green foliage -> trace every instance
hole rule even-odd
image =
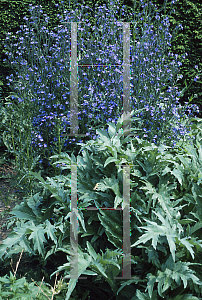
[[[68,282],[58,284],[56,299],[85,299],[93,293],[97,298],[110,299],[137,299],[198,300],[202,292],[201,251],[202,245],[202,206],[201,195],[202,161],[201,126],[198,119],[193,121],[191,137],[192,145],[185,136],[174,149],[161,143],[158,146],[141,139],[122,136],[122,119],[120,119],[116,127],[113,123],[108,123],[108,131],[97,130],[100,139],[90,141],[83,145],[77,157],[63,153],[53,156],[53,166],[59,164],[63,174],[45,179],[40,174],[32,172],[36,161],[19,161],[19,167],[28,173],[21,180],[32,182],[35,177],[35,188],[24,198],[22,203],[13,209],[8,225],[13,230],[0,246],[0,257],[2,264],[23,250],[30,255],[30,260],[39,259],[47,281],[60,271]],[[181,68],[184,78],[176,83],[179,87],[192,80],[196,74],[192,67],[197,64],[201,67],[200,58],[201,5],[192,1],[179,1],[176,5],[176,14],[170,18],[173,27],[182,22],[185,31],[176,35],[177,44],[173,43],[171,49],[175,53],[189,52],[190,57]],[[130,182],[131,200],[130,204],[131,250],[131,278],[116,281],[115,277],[121,277],[122,272],[123,216],[121,210],[100,210],[99,208],[123,208],[123,175],[121,165],[130,166]],[[14,299],[46,299],[52,295],[53,289],[49,289],[47,284],[38,283],[41,289],[26,281],[25,277],[17,279],[10,272],[10,279],[7,275],[0,278],[0,297]],[[78,179],[78,211],[74,210],[78,219],[78,275],[85,275],[91,278],[82,284],[71,277],[70,270],[72,258],[70,254],[71,203],[71,187]],[[16,155],[19,150],[23,154],[28,148],[16,149],[14,145],[27,136],[23,129],[29,130],[29,124],[22,128],[21,118],[15,128],[9,127],[10,132],[4,142],[11,153]],[[22,7],[23,2],[13,1],[2,14],[4,27],[8,30],[9,14],[18,15],[18,6],[20,10],[19,20],[24,14]],[[52,18],[51,26],[56,26],[57,18],[50,5],[43,3]],[[77,164],[77,178],[71,178],[71,164]],[[11,122],[3,108],[0,112],[3,123]],[[11,115],[15,119],[19,115],[16,107]],[[184,99],[196,92],[191,90],[188,95],[183,89]],[[193,43],[198,45],[197,54],[191,47]],[[194,88],[200,88],[200,81],[194,84]],[[18,23],[13,17],[13,24],[18,28]],[[11,96],[1,99],[6,102]],[[88,210],[89,206],[98,210]],[[53,267],[48,270],[51,261]],[[7,5],[7,0],[0,4]],[[133,128],[134,132],[142,129]],[[196,94],[200,97],[200,90]]]
[[[201,209],[201,171],[202,147],[200,134],[202,128],[196,119],[193,123],[192,129],[196,137],[192,144],[185,140],[179,141],[174,149],[161,144],[158,146],[140,139],[122,135],[122,117],[115,127],[115,123],[108,123],[108,131],[98,129],[99,139],[89,141],[81,147],[81,155],[71,157],[65,153],[52,156],[53,164],[60,164],[63,174],[44,180],[39,173],[28,172],[27,176],[35,177],[40,183],[40,187],[37,193],[24,199],[22,203],[14,208],[8,225],[13,227],[12,231],[0,246],[0,256],[3,261],[18,253],[23,249],[33,257],[37,257],[45,267],[51,261],[55,261],[52,273],[47,274],[46,280],[59,272],[63,274],[64,280],[68,280],[68,287],[65,291],[67,300],[75,293],[78,295],[81,287],[79,282],[71,276],[71,263],[77,264],[70,252],[71,184],[78,182],[78,211],[74,210],[78,220],[78,228],[73,229],[78,232],[78,276],[84,275],[92,277],[84,283],[86,289],[94,292],[93,285],[97,294],[107,298],[126,299],[196,299],[202,293],[202,274],[200,270],[202,246],[202,235],[200,230],[202,226]],[[121,210],[100,210],[100,208],[123,208],[123,174],[121,164],[130,166],[130,178],[131,200],[130,206],[131,248],[131,279],[116,280],[115,277],[120,277],[122,272],[122,226],[123,218]],[[77,178],[72,177],[70,167],[77,164]],[[63,258],[60,262],[52,257],[58,254]],[[98,210],[87,210],[91,207]]]
[[[180,91],[186,83],[191,84],[190,88],[185,92],[183,96],[180,100],[180,103],[188,102],[192,97],[192,102],[198,105],[200,110],[200,114],[197,116],[201,117],[201,111],[202,106],[201,97],[201,83],[202,85],[201,77],[195,82],[193,82],[198,69],[200,71],[202,67],[201,59],[202,47],[201,39],[202,29],[202,2],[195,0],[178,0],[173,6],[175,12],[169,17],[171,25],[170,26],[171,29],[175,29],[175,26],[181,24],[184,28],[177,33],[173,40],[170,49],[175,54],[181,54],[185,52],[189,54],[183,62],[182,66],[180,66],[180,72],[184,77],[177,82],[176,81],[176,85]],[[159,6],[159,1],[152,1]],[[172,6],[168,2],[167,9],[168,9]],[[199,68],[195,69],[196,64]]]
[[[51,291],[48,285],[44,283],[36,282],[28,283],[25,277],[18,279],[10,272],[10,277],[7,275],[3,276],[5,277],[0,277],[0,299],[13,299],[26,300],[37,299],[44,300],[51,299],[50,296],[55,293],[51,293]],[[56,295],[55,299],[62,299],[61,297]],[[55,294],[59,293],[58,292],[57,289],[56,287]],[[61,290],[61,281],[59,284]]]
[[[183,282],[184,288],[184,290],[187,286],[188,280],[192,280],[195,284],[200,285],[201,285],[201,283],[197,277],[194,274],[193,270],[190,269],[189,266],[192,263],[188,263],[179,261],[175,264],[174,262],[171,256],[170,256],[166,262],[166,263],[162,265],[162,271],[158,271],[156,276],[155,276],[150,273],[147,276],[148,279],[147,288],[150,298],[152,295],[153,290],[155,282],[156,283],[158,283],[157,287],[158,291],[158,293],[162,298],[164,293],[167,289],[171,288],[173,290],[177,286],[181,285],[181,281]]]

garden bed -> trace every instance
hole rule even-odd
[[[11,228],[7,230],[6,223],[9,218],[9,212],[18,204],[22,201],[22,195],[20,191],[16,191],[16,189],[14,185],[16,173],[11,165],[5,164],[0,167],[0,174],[1,172],[2,176],[0,179],[0,189],[1,193],[0,202],[0,244],[2,243],[3,239],[5,239],[10,231],[11,231]]]

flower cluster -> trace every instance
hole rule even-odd
[[[71,16],[64,10],[64,18],[58,14],[61,24],[52,30],[48,30],[46,26],[50,19],[45,15],[41,18],[43,11],[41,6],[30,6],[31,17],[25,19],[27,25],[21,26],[21,30],[16,32],[16,36],[7,35],[6,44],[8,59],[13,67],[19,71],[8,76],[8,85],[12,85],[15,91],[19,107],[25,102],[29,107],[32,120],[31,143],[35,149],[47,148],[49,152],[58,152],[58,148],[65,150],[70,143],[83,142],[76,137],[66,137],[70,124],[70,82],[71,58],[70,54],[71,40],[71,21],[84,23],[78,23],[78,65],[102,64],[102,66],[96,67],[83,66],[78,68],[79,87],[78,91],[79,107],[78,117],[80,133],[96,138],[95,129],[102,127],[109,121],[116,122],[122,112],[123,101],[122,97],[123,89],[122,63],[123,59],[123,28],[122,23],[117,21],[114,15],[112,19],[108,16],[114,11],[112,2],[109,10],[104,6],[98,8],[98,13],[95,17],[98,25],[92,28],[92,32],[87,31],[91,24],[83,16],[89,7],[80,6],[80,10],[72,11]],[[174,146],[179,138],[187,133],[187,128],[179,122],[181,118],[186,118],[185,108],[179,106],[179,93],[175,84],[179,76],[178,68],[182,63],[181,58],[167,50],[171,45],[172,36],[169,31],[169,20],[167,16],[162,20],[158,12],[153,20],[146,15],[146,4],[141,0],[143,11],[137,16],[131,13],[129,15],[130,20],[139,18],[132,23],[133,31],[130,48],[131,58],[130,62],[131,72],[130,80],[131,108],[135,111],[144,108],[142,112],[136,115],[142,119],[142,130],[139,136],[157,142],[162,139],[171,140]],[[198,106],[188,106],[189,117],[193,115],[191,109],[198,112]],[[133,126],[141,126],[134,121]],[[83,36],[83,32],[85,32],[85,40]],[[93,128],[94,133],[90,132]]]

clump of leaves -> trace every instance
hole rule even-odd
[[[116,124],[108,123],[108,130],[96,130],[100,138],[83,143],[78,157],[64,153],[52,156],[53,164],[61,166],[62,174],[45,180],[37,173],[29,172],[28,176],[35,176],[40,183],[41,189],[35,195],[25,198],[23,202],[14,208],[9,225],[14,225],[13,231],[0,246],[0,256],[2,260],[10,257],[13,253],[17,253],[23,249],[35,257],[39,257],[45,266],[50,261],[55,261],[53,271],[50,277],[58,272],[62,272],[65,279],[69,280],[66,298],[68,300],[73,291],[81,292],[81,286],[86,290],[94,292],[99,297],[122,299],[170,299],[175,300],[198,299],[202,291],[202,274],[200,269],[202,241],[201,231],[202,223],[201,178],[202,150],[200,132],[202,127],[198,124],[193,124],[192,129],[196,138],[192,143],[181,139],[174,149],[161,143],[157,146],[153,143],[131,136],[122,134],[123,114]],[[123,166],[130,167],[130,218],[131,278],[118,280],[114,277],[122,277],[123,214],[122,210],[110,210],[109,208],[119,208],[124,209],[123,193],[125,188],[124,184]],[[71,225],[71,217],[74,211],[78,219],[78,228],[74,228],[78,235],[78,276],[83,275],[91,276],[91,280],[83,280],[82,283],[71,277],[71,254],[70,249]],[[72,186],[77,184],[78,209],[72,209],[71,192]],[[53,259],[58,253],[63,259],[59,261]],[[135,134],[137,129],[132,127],[131,131]]]

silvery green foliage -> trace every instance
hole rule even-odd
[[[52,157],[54,164],[59,164],[65,174],[44,180],[39,174],[31,172],[27,175],[35,176],[43,189],[14,208],[12,212],[13,218],[11,222],[14,226],[13,231],[0,246],[0,254],[2,259],[10,257],[12,253],[17,253],[23,249],[35,256],[40,256],[45,262],[59,251],[66,255],[67,262],[60,266],[56,264],[56,269],[52,276],[59,272],[64,272],[64,279],[69,279],[68,289],[66,295],[67,300],[78,285],[77,280],[70,277],[70,247],[71,183],[77,181],[78,185],[78,205],[80,209],[76,212],[78,219],[78,233],[80,242],[78,246],[78,275],[90,275],[90,282],[97,283],[112,297],[119,299],[168,299],[176,300],[199,299],[202,291],[202,274],[200,270],[202,239],[201,231],[202,223],[201,180],[202,148],[200,141],[201,126],[196,124],[192,126],[196,136],[195,144],[179,142],[174,149],[161,144],[157,146],[153,143],[131,136],[124,136],[122,132],[123,116],[118,120],[117,125],[109,122],[107,131],[96,130],[100,137],[96,140],[92,140],[81,146],[81,155],[71,157],[65,153]],[[120,165],[130,165],[130,184],[131,268],[132,275],[131,279],[117,280],[113,277],[120,277],[122,272],[122,211],[106,210],[88,211],[86,207],[122,207],[123,199],[123,173]],[[77,163],[77,178],[71,178],[71,167]],[[136,134],[136,129],[132,127],[131,132]],[[89,279],[85,283],[88,290]],[[100,287],[98,294],[103,291]]]

